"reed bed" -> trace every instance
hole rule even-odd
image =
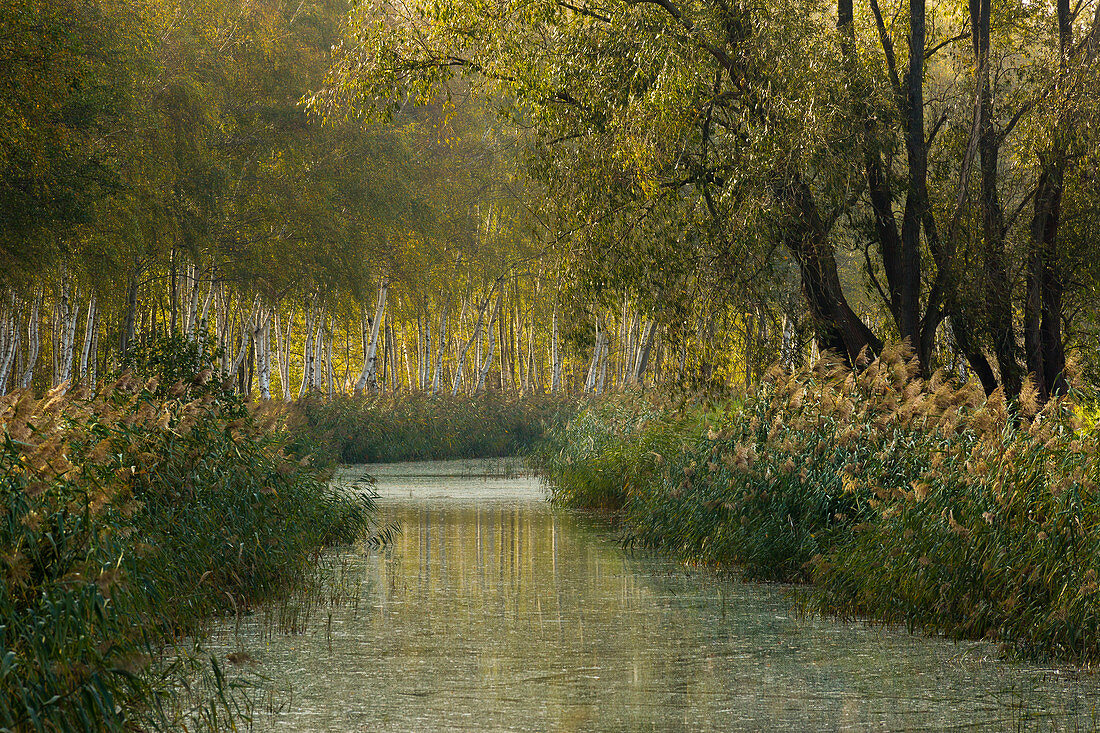
[[[329,490],[308,457],[294,454],[270,419],[256,420],[240,401],[208,388],[209,368],[192,379],[166,385],[125,376],[92,396],[80,391],[37,399],[25,390],[0,398],[0,685],[0,729],[56,731],[227,729],[243,709],[230,697],[218,659],[206,666],[210,695],[181,706],[182,692],[197,689],[195,667],[164,659],[165,646],[200,631],[204,622],[218,614],[243,612],[260,601],[284,596],[307,581],[311,560],[324,545],[354,541],[370,531],[370,499]]]
[[[577,409],[576,398],[557,395],[513,395],[490,392],[475,396],[430,395],[418,393],[337,397],[328,401],[303,400],[288,406],[274,406],[268,409],[281,413],[300,450],[346,464],[458,458],[489,458],[517,455],[526,451],[540,439],[549,426],[562,422]]]
[[[938,373],[924,382],[905,349],[896,346],[854,373],[831,361],[793,374],[774,369],[758,393],[741,403],[718,401],[680,408],[639,397],[622,397],[589,407],[560,430],[552,431],[533,459],[551,480],[554,500],[569,506],[612,509],[622,522],[628,543],[662,549],[689,561],[738,570],[748,579],[807,582],[801,603],[825,614],[903,624],[913,631],[997,640],[1012,654],[1087,663],[1100,659],[1100,460],[1100,433],[1090,428],[1094,396],[1081,387],[1040,407],[1031,388],[1011,407],[999,392],[987,398],[975,383],[956,385]]]

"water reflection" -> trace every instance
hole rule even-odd
[[[726,582],[655,558],[629,557],[595,525],[548,507],[534,478],[489,479],[432,465],[377,470],[382,513],[403,528],[393,544],[378,554],[349,557],[348,575],[358,601],[313,614],[307,633],[295,636],[267,635],[263,618],[248,619],[238,641],[254,656],[284,709],[257,717],[260,729],[307,731],[398,730],[816,730],[969,727],[1009,729],[1090,729],[1099,697],[1094,680],[1067,681],[1048,671],[995,662],[987,645],[955,645],[893,631],[793,617],[782,588]]]

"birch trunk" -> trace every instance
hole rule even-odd
[[[480,336],[483,323],[484,315],[491,300],[491,292],[479,310],[478,316],[472,338],[468,340],[458,356],[457,361],[452,388],[451,396],[456,396],[458,392],[463,374],[465,360],[470,349],[473,344]]]
[[[447,319],[450,302],[450,297],[444,305],[441,315],[439,334],[437,338],[438,342],[438,357],[435,363],[431,393],[436,394],[439,392],[442,375],[444,352],[447,341],[446,330],[447,332]]]
[[[419,391],[425,391],[427,384],[426,355],[427,351],[425,347],[425,327],[423,314],[418,311],[417,316],[417,328],[416,332],[417,344],[417,380],[416,384]]]
[[[193,327],[193,333],[197,335],[201,332],[205,334],[207,330],[208,318],[208,314],[215,290],[215,281],[212,273],[210,283],[202,306],[201,313]]]
[[[97,327],[97,321],[98,311],[95,296],[91,295],[89,299],[79,370],[79,379],[82,384],[88,384],[88,367],[90,354],[94,370],[95,357],[91,352]]]
[[[125,358],[134,340],[137,314],[138,273],[135,271],[128,283],[126,305],[126,313],[123,325],[120,331],[120,360]],[[135,270],[137,269],[137,263],[135,259]]]
[[[324,362],[325,348],[325,321],[328,315],[322,310],[315,324],[315,332],[313,341],[314,347],[312,362],[311,389],[319,394],[324,394],[324,382],[325,366]]]
[[[600,319],[597,319],[596,330],[597,330],[595,343],[592,357],[586,377],[585,392],[596,392],[598,385],[602,384],[602,380],[600,368],[607,342],[606,328],[601,328],[601,324]]]
[[[250,326],[255,321],[259,307],[259,296],[255,296],[249,315],[245,316],[242,309],[240,335],[241,343],[236,355],[229,369],[229,377],[231,378],[237,375],[240,369],[248,355],[252,330]]]
[[[3,322],[3,350],[0,354],[0,396],[8,393],[8,384],[10,375],[14,372],[20,339],[19,318],[19,303],[13,292],[9,296],[10,309]]]
[[[298,395],[298,399],[305,397],[309,392],[312,386],[312,366],[314,321],[315,315],[313,306],[308,304],[304,316],[305,335],[303,347],[302,375]]]
[[[640,343],[637,351],[637,355],[633,367],[631,381],[636,384],[642,385],[650,357],[652,347],[655,328],[655,321],[652,319],[648,319],[642,333]]]
[[[54,384],[55,387],[63,387],[71,382],[74,357],[76,328],[79,312],[79,305],[74,303],[71,275],[67,267],[63,265],[61,285],[57,309],[58,321],[58,333],[59,339],[54,343],[55,348],[57,367]]]
[[[555,298],[552,315],[551,374],[551,392],[555,393],[561,390],[562,386],[562,368],[560,352],[558,316],[558,305],[557,298]]]
[[[332,343],[334,336],[334,324],[327,321],[324,335],[326,348],[325,349],[325,361],[326,391],[329,401],[334,397],[334,376],[332,362]]]
[[[270,401],[271,397],[270,382],[270,338],[271,310],[263,309],[257,317],[257,327],[254,333],[254,338],[259,386],[261,397],[264,401]]]
[[[274,330],[275,344],[274,357],[275,371],[278,376],[283,400],[286,401],[289,396],[283,371],[282,332],[279,319],[278,308],[276,307],[272,309],[272,321]]]
[[[408,345],[407,331],[403,330],[400,330],[400,326],[396,326],[399,330],[402,354],[407,383],[411,392],[414,383],[411,375],[411,371],[409,355],[407,347]]]
[[[85,377],[87,384],[93,388],[97,385],[98,343],[99,330],[98,323],[92,328],[92,340],[90,350],[90,359],[88,367],[88,371]],[[103,360],[104,362],[104,369],[106,369],[106,362],[109,347],[104,350]],[[96,311],[96,321],[99,317],[98,305]]]
[[[361,395],[365,387],[370,386],[371,391],[377,391],[377,351],[380,328],[385,311],[388,286],[388,279],[382,278],[376,305],[375,317],[371,325],[371,329],[369,345],[364,340],[364,366],[355,389],[355,395]]]
[[[28,316],[27,327],[28,336],[24,370],[19,381],[19,386],[25,389],[31,386],[40,350],[39,321],[39,313],[42,301],[42,291],[37,291],[34,296]]]
[[[600,359],[599,375],[596,388],[596,395],[603,394],[605,387],[605,383],[607,372],[609,345],[608,339],[605,337],[603,349]]]
[[[398,360],[393,322],[389,314],[386,314],[384,327],[386,350],[388,357],[389,371],[388,382],[384,382],[389,385],[391,393],[396,393],[400,382],[397,369],[398,365]]]
[[[494,355],[495,345],[495,341],[493,337],[493,329],[497,322],[503,298],[503,290],[498,295],[497,304],[491,316],[488,328],[488,351],[484,362],[480,369],[478,380],[475,391],[479,393],[484,391],[486,378],[490,368]]]
[[[283,390],[283,402],[290,402],[290,333],[294,332],[294,320],[298,315],[293,307],[286,321],[286,329],[282,332],[283,340],[283,344],[282,351],[279,351],[279,365],[282,369],[279,373],[279,381],[282,382],[281,386]]]

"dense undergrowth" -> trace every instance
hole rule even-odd
[[[999,392],[987,399],[976,384],[954,385],[938,374],[923,382],[903,350],[893,349],[855,374],[832,362],[793,374],[774,371],[759,393],[741,403],[713,401],[675,409],[669,404],[628,395],[589,407],[561,429],[552,431],[533,459],[551,479],[555,501],[575,507],[615,509],[631,543],[663,549],[689,561],[741,569],[747,578],[809,582],[803,600],[811,609],[844,617],[864,617],[958,638],[993,638],[1019,654],[1087,662],[1100,659],[1100,432],[1088,429],[1081,405],[1094,403],[1081,389],[1039,408],[1030,389],[1011,409]]]
[[[505,395],[491,392],[475,396],[428,395],[417,393],[337,397],[328,401],[303,400],[288,406],[272,406],[281,413],[300,450],[315,453],[318,457],[349,464],[456,458],[485,458],[507,456],[524,452],[541,439],[548,427],[565,421],[577,408],[576,399],[559,395]]]
[[[369,500],[329,490],[308,459],[288,454],[279,431],[253,418],[241,402],[204,386],[211,376],[208,370],[192,381],[166,384],[125,376],[95,395],[55,393],[41,400],[23,391],[0,398],[0,624],[0,730],[224,729],[232,712],[224,689],[213,689],[209,703],[181,710],[178,693],[191,685],[182,666],[164,663],[164,645],[199,631],[205,619],[286,594],[306,581],[311,558],[324,545],[351,541],[364,535],[370,521]],[[215,662],[213,677],[223,680]]]

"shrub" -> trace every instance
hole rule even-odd
[[[451,458],[497,457],[519,454],[533,445],[550,425],[562,420],[575,409],[570,398],[551,395],[514,396],[489,393],[473,397],[406,393],[398,395],[369,395],[361,397],[338,397],[329,401],[303,400],[288,408],[273,407],[268,409],[288,411],[286,420],[295,441],[295,450],[302,454],[314,453],[342,463],[369,463]]]

